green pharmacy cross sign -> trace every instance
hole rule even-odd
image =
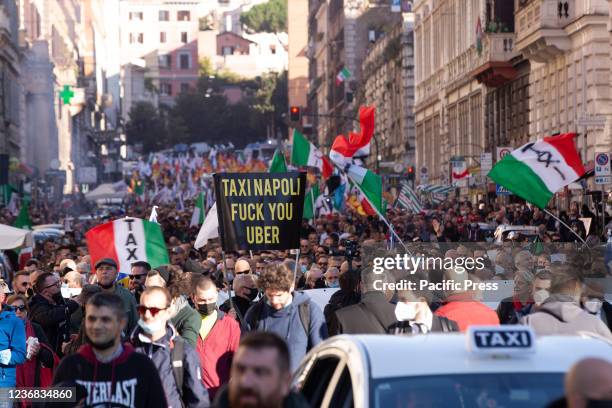
[[[69,85],[64,85],[63,89],[60,93],[60,97],[62,98],[64,104],[70,104],[70,100],[74,97],[74,93]]]

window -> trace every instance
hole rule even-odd
[[[166,96],[172,96],[172,85],[169,83],[162,82],[160,85],[160,91],[161,95]]]
[[[337,357],[320,357],[313,365],[310,369],[304,382],[301,388],[302,393],[311,406],[321,406],[324,397],[329,384],[337,367],[339,362]]]
[[[160,32],[160,43],[166,43],[166,32]]]
[[[177,20],[180,21],[190,21],[190,11],[178,11],[177,16]]]
[[[179,68],[184,70],[187,69],[191,69],[190,56],[189,54],[180,54],[179,57]]]
[[[144,34],[142,33],[138,33],[137,36],[137,41],[138,43],[143,44],[144,40]]]
[[[181,32],[181,42],[183,43],[187,43],[188,41],[188,36],[187,32]]]
[[[129,36],[129,42],[130,44],[134,43],[138,43],[142,44],[144,42],[144,38],[143,33],[130,33]]]
[[[190,88],[188,83],[181,83],[180,86],[180,92],[183,93],[187,93],[189,91],[189,87]]]
[[[223,47],[222,48],[222,55],[224,56],[229,55],[233,55],[234,53],[234,48],[229,46],[225,46]]]
[[[158,58],[158,63],[160,68],[170,68],[171,66],[171,55],[169,54],[165,54],[167,55],[159,55]]]
[[[142,21],[143,19],[143,12],[129,12],[129,20],[138,20]]]
[[[160,10],[159,13],[159,21],[169,21],[169,11],[165,10]]]

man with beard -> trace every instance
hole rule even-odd
[[[215,403],[215,407],[224,408],[256,408],[304,408],[309,406],[303,396],[291,390],[291,377],[289,355],[289,351],[285,342],[275,334],[267,332],[255,332],[247,335],[243,338],[232,362],[231,375],[232,380],[227,388],[221,390]]]
[[[70,341],[70,317],[80,306],[78,297],[74,299],[63,299],[61,292],[61,283],[59,278],[50,272],[45,272],[37,276],[34,286],[35,295],[31,299],[29,303],[31,321],[39,324],[43,329],[51,346],[55,352],[61,355],[62,343]]]
[[[113,259],[107,258],[103,258],[96,262],[95,267],[96,278],[98,286],[105,292],[109,293],[113,293],[117,295],[122,299],[127,315],[127,321],[126,334],[129,334],[135,328],[137,321],[137,305],[135,297],[126,289],[115,282],[118,274],[117,265]]]
[[[131,264],[131,273],[129,277],[128,289],[135,297],[137,304],[140,300],[140,296],[144,289],[144,284],[148,273],[151,269],[150,263],[143,261],[138,261]]]
[[[164,408],[168,406],[162,384],[157,369],[151,360],[145,355],[135,352],[133,346],[128,343],[121,344],[121,334],[127,323],[123,300],[113,293],[103,292],[95,295],[87,301],[85,312],[85,330],[88,341],[78,352],[63,359],[55,372],[53,385],[75,382],[86,388],[88,394],[82,407],[98,407],[103,406],[145,408]]]

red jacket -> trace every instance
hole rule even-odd
[[[223,385],[229,381],[231,364],[234,352],[238,349],[240,338],[240,328],[236,320],[220,311],[217,311],[218,317],[213,327],[204,341],[199,335],[197,341],[197,351],[199,356],[203,382],[208,391],[211,401],[213,401],[217,390]]]
[[[435,314],[453,320],[458,324],[460,331],[465,332],[470,325],[499,325],[499,319],[497,313],[485,305],[479,302],[468,300],[454,300],[451,295],[448,302],[436,310]]]

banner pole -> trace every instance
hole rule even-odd
[[[559,218],[546,209],[544,207],[543,211],[555,219],[561,224],[564,226],[573,234],[584,244],[586,245],[586,241],[570,227],[563,221]]]
[[[296,258],[294,268],[294,272],[293,276],[294,288],[296,284],[297,274],[297,270],[299,262],[300,250],[300,248],[298,248],[296,254]]]

